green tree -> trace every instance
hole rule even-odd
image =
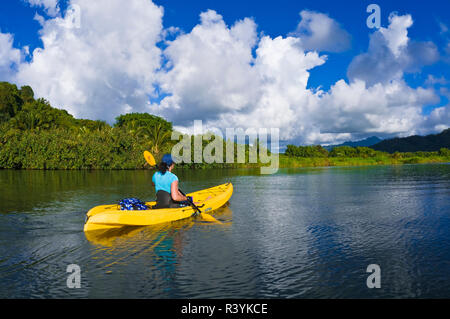
[[[64,128],[70,128],[76,125],[75,119],[67,111],[54,108],[46,100],[41,98],[24,104],[22,108],[10,122],[12,127],[22,130],[32,129],[47,129],[59,127]]]
[[[23,104],[23,101],[21,97],[20,91],[18,90],[16,85],[5,82],[0,82],[0,123],[7,121],[11,118],[15,116],[21,109]]]
[[[34,101],[34,93],[31,87],[29,86],[22,86],[20,90],[20,96],[24,103],[30,102]]]
[[[439,155],[441,156],[450,157],[450,149],[446,148],[441,148],[439,151]]]
[[[357,147],[355,148],[356,152],[356,156],[358,157],[365,158],[375,157],[377,152],[374,150],[368,147]]]
[[[152,153],[159,155],[164,146],[170,142],[171,135],[171,131],[164,129],[163,124],[159,123],[154,126],[147,126],[139,127],[137,133],[138,136],[143,136],[149,146]]]
[[[339,146],[341,147],[336,147],[330,152],[329,156],[332,157],[357,157],[358,154],[356,149],[352,147],[348,146]]]
[[[286,150],[285,153],[287,156],[295,157],[314,158],[314,157],[323,158],[328,157],[328,151],[320,145],[306,146],[302,146],[288,145]]]
[[[93,130],[100,130],[104,129],[110,126],[104,121],[97,120],[81,119],[75,119],[73,123],[78,128],[84,128],[84,129],[92,131]]]
[[[172,123],[167,121],[160,117],[146,113],[127,113],[129,114],[121,115],[116,118],[116,123],[113,125],[116,127],[129,129],[134,131],[132,132],[137,132],[138,128],[143,127],[154,127],[161,123],[161,128],[165,131],[172,131]]]

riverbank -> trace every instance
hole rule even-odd
[[[410,156],[396,158],[394,155],[389,156],[389,155],[380,157],[366,158],[359,157],[355,158],[337,157],[331,157],[323,158],[315,157],[311,158],[291,157],[281,154],[279,164],[280,168],[317,167],[344,166],[361,166],[384,165],[422,164],[441,163],[450,163],[450,156],[433,155],[428,157]]]
[[[326,167],[365,166],[388,165],[421,164],[441,164],[450,163],[450,156],[441,156],[419,157],[415,156],[400,158],[389,157],[367,158],[344,158],[340,157],[328,158],[310,158],[290,157],[280,153],[279,158],[279,168],[303,168]],[[225,164],[227,163],[197,164],[178,164],[176,169],[189,170],[233,169],[256,169],[265,165],[250,163],[243,163]],[[71,168],[61,162],[59,167],[52,161],[53,164],[51,168],[45,165],[38,167],[28,167],[14,168],[20,170],[101,170],[143,170],[148,169],[148,165],[143,164],[139,164],[134,167],[124,166],[126,167],[117,167],[119,166],[104,168],[87,167]],[[0,167],[0,169],[12,169],[10,168]],[[140,162],[137,158],[134,162]]]
[[[182,135],[174,131],[172,123],[160,117],[146,113],[130,113],[118,116],[112,126],[106,122],[75,118],[66,111],[52,107],[46,99],[35,99],[33,90],[26,86],[18,89],[16,85],[0,81],[0,100],[9,102],[0,106],[0,169],[55,170],[136,170],[148,168],[142,153],[147,150],[154,154],[157,160],[165,153],[171,152],[180,141],[171,139],[174,133],[183,139],[183,150],[191,163],[178,165],[179,168],[187,169],[258,168],[265,165],[258,163],[249,163],[257,161],[253,157],[262,145],[239,144],[235,142],[228,142],[218,135],[212,143],[210,134],[206,133],[202,136]],[[336,147],[330,152],[320,145],[302,146],[288,145],[284,154],[280,154],[279,168],[310,167],[388,165],[430,163],[450,163],[450,151],[447,141],[435,142],[432,148],[422,145],[413,149],[432,149],[432,152],[398,153],[391,154],[366,147],[350,147],[346,146]],[[224,154],[223,158],[234,163],[193,163],[196,158],[199,144],[203,155],[208,154],[214,157],[216,153],[227,152],[231,146],[234,156],[230,158]],[[238,163],[238,149],[245,151],[239,155],[239,159],[245,159],[243,163]],[[398,151],[403,148],[393,148]]]

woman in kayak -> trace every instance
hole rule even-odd
[[[154,173],[152,179],[152,183],[155,187],[157,204],[153,208],[157,209],[160,208],[176,208],[180,207],[179,202],[185,201],[188,199],[183,195],[181,194],[178,188],[178,177],[170,171],[174,170],[173,169],[175,164],[172,158],[171,154],[165,154],[162,159],[158,167],[158,171]]]

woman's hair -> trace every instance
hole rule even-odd
[[[161,174],[165,174],[168,169],[169,169],[169,165],[165,162],[160,162],[159,166],[158,164],[158,169]]]
[[[170,167],[174,162],[173,161],[171,154],[165,154],[162,159],[160,165],[159,163],[158,170],[162,173],[160,174],[165,174],[165,173]]]

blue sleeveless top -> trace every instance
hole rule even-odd
[[[163,174],[159,171],[153,174],[152,180],[155,185],[155,191],[157,192],[160,190],[167,191],[170,195],[171,191],[171,185],[174,181],[178,181],[178,177],[174,174],[168,171],[167,171]]]

